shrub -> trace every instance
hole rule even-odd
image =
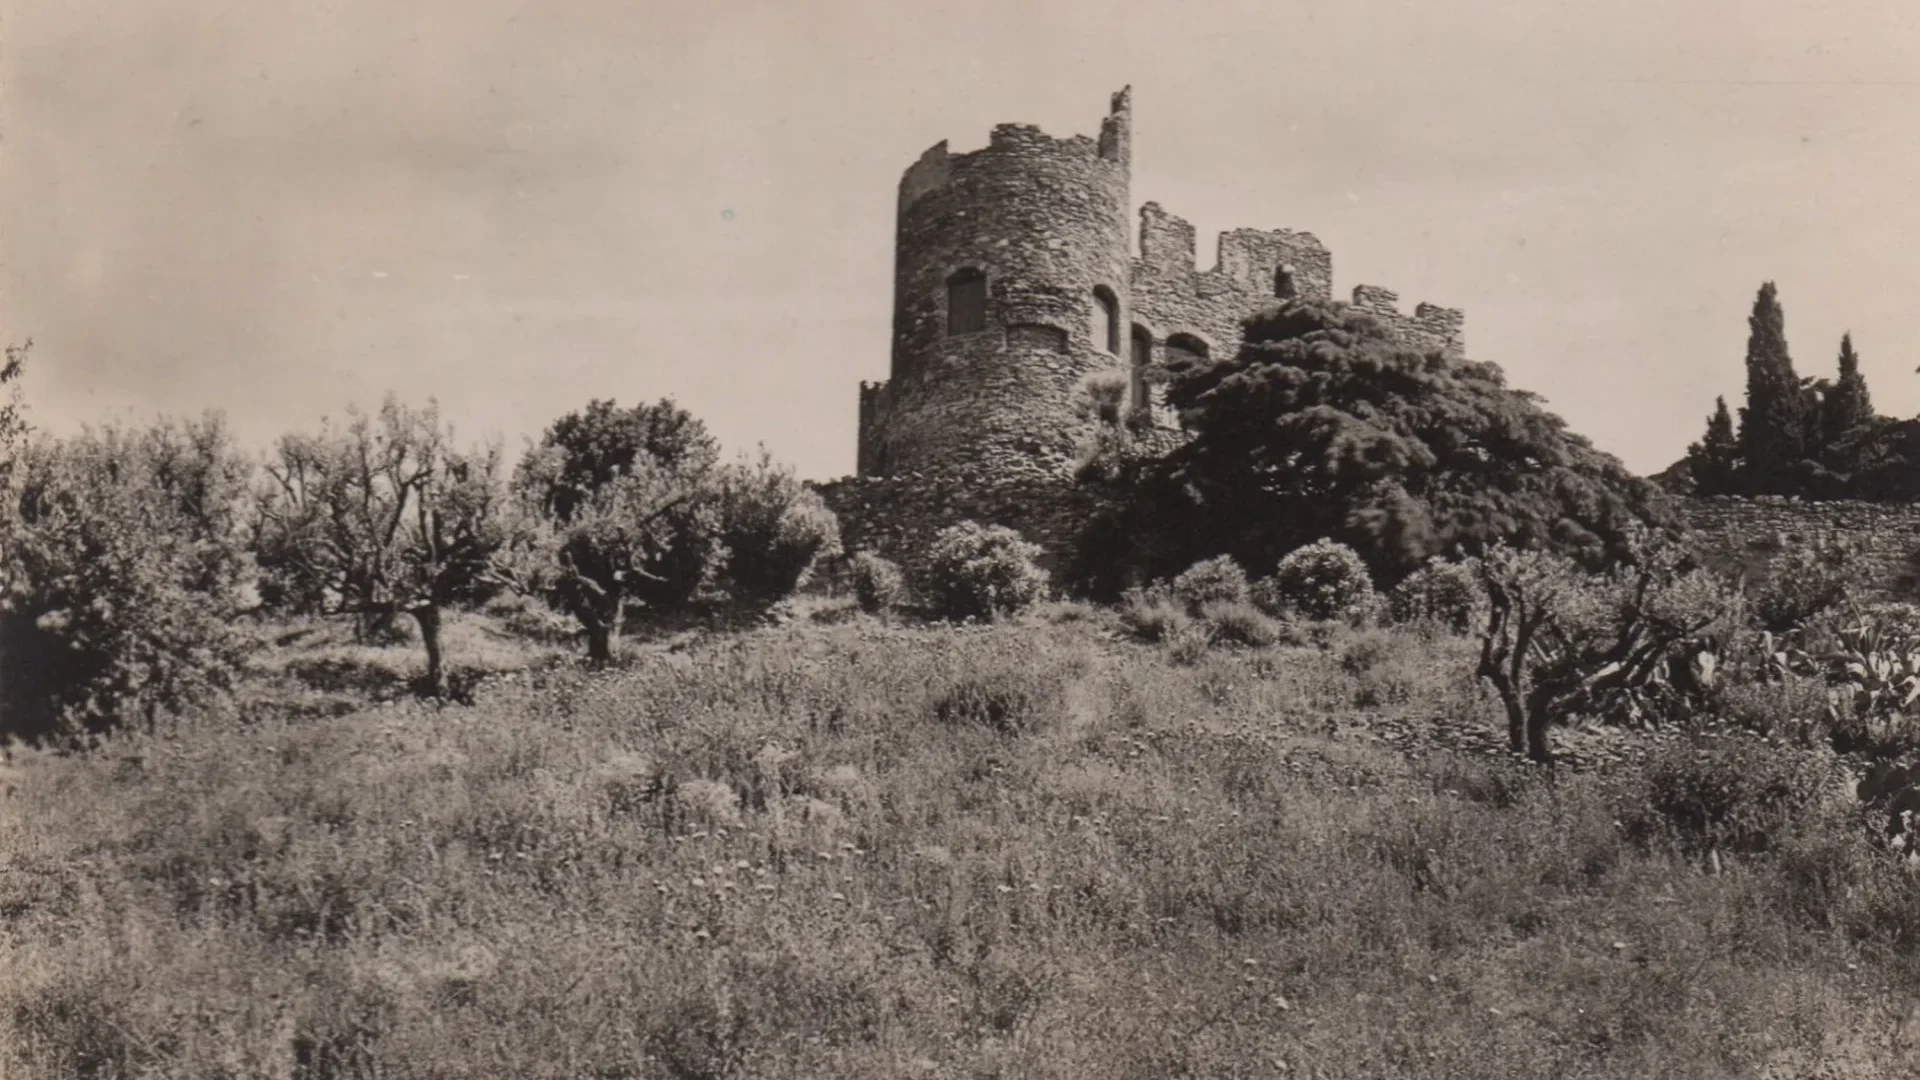
[[[551,645],[572,645],[581,633],[577,623],[539,600],[517,593],[504,593],[486,602],[482,609],[484,614],[497,621],[506,632],[520,638]],[[394,624],[403,628],[407,624]]]
[[[1268,647],[1282,641],[1286,634],[1286,627],[1246,601],[1213,600],[1201,608],[1201,616],[1219,641],[1258,648]]]
[[[241,583],[249,567],[238,523],[247,470],[217,417],[198,424],[163,424],[141,433],[114,428],[31,447],[14,463],[20,496],[0,509],[0,733],[34,739],[106,732],[138,717],[151,729],[159,714],[209,700],[230,688],[238,674],[243,646],[230,622],[243,603]]]
[[[1796,745],[1812,745],[1825,737],[1829,702],[1826,688],[1821,681],[1789,674],[1775,681],[1732,681],[1717,692],[1718,712],[1740,729],[1762,737],[1782,739]]]
[[[1123,624],[1136,636],[1145,641],[1160,642],[1191,625],[1193,621],[1186,608],[1175,600],[1165,585],[1157,585],[1145,589],[1135,588],[1125,593],[1120,606],[1120,617]]]
[[[1375,594],[1371,576],[1360,556],[1349,546],[1323,539],[1293,551],[1281,560],[1272,576],[1268,602],[1289,614],[1312,620],[1354,618],[1364,613],[1374,601]]]
[[[1473,565],[1435,560],[1422,567],[1397,585],[1388,596],[1388,611],[1396,623],[1428,623],[1444,627],[1456,633],[1466,633],[1476,625],[1485,605],[1484,595]]]
[[[1131,382],[1127,375],[1115,372],[1101,372],[1090,376],[1081,383],[1082,395],[1077,402],[1077,410],[1082,417],[1104,426],[1118,426],[1124,422]]]
[[[1173,597],[1186,606],[1190,614],[1199,615],[1204,608],[1213,603],[1246,604],[1249,599],[1249,583],[1245,572],[1230,556],[1222,555],[1193,564],[1174,579],[1171,587]]]
[[[1290,619],[1296,617],[1289,609],[1280,591],[1278,583],[1273,577],[1269,576],[1251,582],[1248,595],[1249,602],[1264,613],[1277,619]]]
[[[1750,596],[1754,615],[1762,628],[1777,633],[1793,630],[1842,603],[1853,591],[1858,573],[1854,570],[1856,550],[1841,540],[1825,540],[1810,544],[1794,546],[1770,566],[1766,579]]]
[[[1171,630],[1164,640],[1169,661],[1178,666],[1192,666],[1206,656],[1214,642],[1214,631],[1210,625],[1204,622],[1191,621]]]
[[[1025,608],[1046,596],[1050,584],[1046,572],[1036,563],[1041,550],[1011,529],[965,521],[942,530],[932,541],[917,589],[938,616],[958,621],[969,618],[996,619]]]
[[[1043,678],[1029,677],[1027,673],[1006,672],[990,677],[974,677],[965,679],[950,687],[935,700],[935,718],[942,724],[953,726],[979,726],[1007,734],[1015,734],[1038,727],[1055,717],[1060,707],[1061,686]]]
[[[1641,779],[1641,791],[1624,821],[1631,835],[1643,840],[1662,834],[1690,849],[1756,853],[1773,850],[1797,830],[1816,820],[1836,786],[1836,774],[1827,762],[1808,753],[1775,749],[1750,738],[1733,738],[1718,745],[1695,743],[1679,745],[1651,761]]]
[[[804,486],[791,470],[776,465],[764,451],[758,460],[724,469],[717,485],[719,541],[726,554],[723,581],[728,598],[735,604],[754,609],[763,608],[790,597],[805,583],[820,557],[837,555],[840,547],[838,520],[817,492]]]
[[[874,615],[899,607],[905,597],[905,579],[898,565],[874,553],[862,551],[854,555],[849,566],[852,590],[861,610]]]
[[[1368,708],[1404,704],[1412,700],[1417,692],[1435,689],[1432,675],[1423,669],[1407,646],[1416,644],[1416,639],[1380,629],[1343,630],[1337,641],[1329,644],[1340,670],[1353,681],[1353,702],[1357,707]]]

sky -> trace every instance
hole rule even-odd
[[[1776,281],[1800,373],[1830,374],[1842,332],[1851,331],[1880,412],[1920,411],[1920,25],[1909,0],[1612,0],[1379,0],[1164,3],[977,0],[933,5],[889,0],[303,0],[0,0],[0,339],[35,342],[25,387],[35,424],[52,431],[218,409],[253,447],[392,393],[414,403],[436,398],[463,438],[522,441],[589,399],[678,400],[735,452],[765,448],[814,479],[853,470],[858,382],[888,373],[895,201],[899,174],[934,142],[974,150],[997,122],[1037,123],[1054,135],[1095,134],[1113,90],[1134,87],[1134,203],[1154,200],[1198,226],[1203,268],[1221,229],[1306,229],[1332,248],[1336,296],[1363,282],[1466,312],[1467,346],[1638,472],[1659,471],[1699,436],[1716,394],[1740,403],[1747,315],[1761,281]]]

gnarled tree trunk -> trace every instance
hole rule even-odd
[[[427,667],[422,688],[425,693],[436,698],[444,696],[446,686],[440,634],[441,626],[441,613],[438,604],[424,603],[410,610],[419,627],[427,660]]]

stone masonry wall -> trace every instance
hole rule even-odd
[[[1226,356],[1239,347],[1241,321],[1258,309],[1275,302],[1275,269],[1291,265],[1297,295],[1325,300],[1331,296],[1331,255],[1312,234],[1283,231],[1262,233],[1246,230],[1221,235],[1216,269],[1196,270],[1195,231],[1189,223],[1163,210],[1156,202],[1141,208],[1140,239],[1141,256],[1132,263],[1133,322],[1152,332],[1152,363],[1164,362],[1167,338],[1183,333],[1203,340],[1210,356]]]
[[[1201,339],[1211,356],[1229,355],[1240,346],[1242,320],[1280,300],[1282,284],[1293,296],[1321,300],[1332,299],[1332,256],[1315,236],[1305,232],[1237,230],[1220,235],[1215,269],[1197,271],[1195,229],[1187,222],[1149,201],[1140,212],[1140,254],[1131,267],[1134,321],[1153,335],[1152,363],[1164,363],[1167,339],[1184,333]],[[1464,316],[1460,311],[1423,303],[1410,315],[1399,311],[1397,294],[1383,288],[1361,285],[1353,288],[1352,305],[1384,321],[1399,339],[1414,347],[1464,355]]]
[[[921,565],[930,540],[940,529],[963,520],[1010,527],[1044,550],[1043,566],[1058,572],[1082,526],[1099,507],[1098,497],[1058,477],[1036,476],[1019,480],[990,482],[911,474],[891,477],[851,477],[814,485],[840,520],[843,545],[848,552],[864,550],[883,554],[911,571]]]
[[[1858,547],[1860,575],[1881,595],[1913,597],[1913,557],[1920,552],[1920,505],[1849,502],[1809,502],[1779,497],[1746,498],[1716,497],[1688,499],[1683,504],[1685,519],[1694,532],[1696,546],[1714,567],[1727,572],[1744,570],[1755,580],[1764,580],[1772,562],[1785,552],[1833,537],[1847,541]]]

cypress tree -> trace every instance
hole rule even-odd
[[[1868,386],[1860,368],[1860,358],[1852,346],[1850,334],[1843,335],[1838,360],[1838,378],[1824,399],[1821,415],[1822,450],[1831,451],[1841,448],[1862,430],[1870,425],[1875,415]]]
[[[1749,320],[1750,334],[1747,351],[1747,402],[1741,413],[1739,440],[1748,488],[1756,494],[1798,494],[1800,462],[1806,457],[1807,394],[1793,368],[1784,333],[1784,317],[1773,281],[1761,286]]]
[[[1702,495],[1736,494],[1740,485],[1740,443],[1735,431],[1733,420],[1724,397],[1716,397],[1716,410],[1709,419],[1704,437],[1689,447],[1687,458],[1696,493]]]

